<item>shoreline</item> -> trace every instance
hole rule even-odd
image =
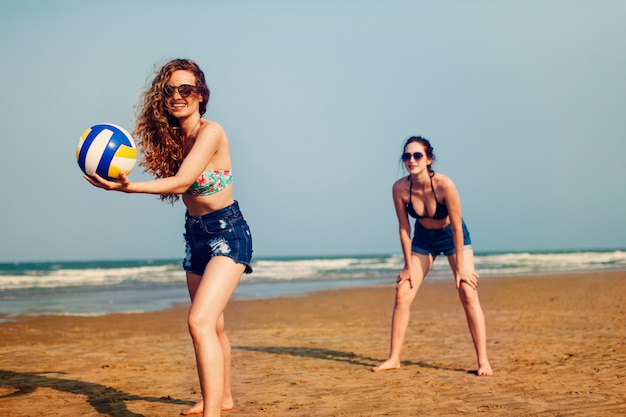
[[[52,293],[48,295],[19,298],[8,298],[0,300],[0,323],[16,321],[26,317],[58,316],[65,317],[97,317],[114,314],[140,314],[170,310],[180,305],[188,305],[188,296],[184,281],[164,287],[152,288],[148,290],[136,288],[126,289],[104,288],[95,288],[93,292],[87,291],[72,293]],[[236,301],[268,300],[285,297],[299,297],[323,291],[366,288],[373,287],[378,288],[392,285],[394,278],[390,276],[386,278],[321,279],[282,281],[248,281],[240,283],[231,300]],[[515,278],[529,278],[537,276],[569,275],[573,276],[602,273],[615,273],[626,272],[626,270],[612,270],[601,269],[577,272],[561,272],[521,273],[501,275],[481,275],[481,280],[490,279],[505,280]],[[451,282],[452,276],[428,276],[425,282],[436,281]],[[93,306],[97,306],[98,311],[93,311]],[[59,311],[63,307],[67,311]]]
[[[0,321],[10,320],[19,315],[70,315],[91,316],[121,312],[148,312],[168,309],[174,302],[188,302],[184,273],[178,259],[122,259],[115,260],[53,261],[0,264]],[[244,275],[234,294],[233,299],[271,298],[336,288],[392,284],[403,265],[403,258],[399,253],[366,255],[255,257],[254,263],[255,272],[251,275]],[[475,254],[476,269],[483,278],[508,279],[515,276],[602,272],[626,270],[626,252],[623,248],[598,250],[508,251],[486,251]],[[445,258],[437,258],[426,280],[451,279],[449,266]]]
[[[236,408],[223,416],[389,416],[478,414],[498,416],[589,416],[626,414],[626,356],[624,320],[626,316],[626,271],[496,277],[482,277],[479,290],[487,321],[489,356],[496,375],[478,378],[471,373],[476,367],[472,343],[452,280],[426,280],[413,306],[412,319],[403,349],[403,366],[399,370],[373,374],[369,369],[386,358],[394,293],[393,284],[329,290],[275,298],[243,300],[233,299],[226,310],[226,324],[233,348],[233,389]],[[186,329],[187,304],[165,310],[131,314],[115,313],[102,316],[27,316],[0,324],[0,415],[11,417],[80,415],[84,416],[174,416],[200,397],[192,345]]]

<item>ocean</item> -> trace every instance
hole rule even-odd
[[[89,316],[123,312],[146,312],[166,309],[178,303],[188,303],[188,296],[180,260],[142,260],[0,263],[0,321],[11,320],[20,315],[78,315]],[[393,286],[398,272],[403,266],[402,254],[378,255],[310,257],[270,257],[253,259],[253,274],[244,275],[233,297],[237,299],[252,299],[293,296],[319,290],[378,285]],[[511,276],[582,272],[626,270],[626,249],[600,251],[524,252],[502,253],[476,253],[475,260],[477,270],[481,277],[497,277],[501,280]],[[445,257],[438,257],[427,279],[453,279]]]

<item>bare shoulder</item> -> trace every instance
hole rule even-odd
[[[437,188],[446,189],[450,187],[455,187],[454,183],[451,178],[443,174],[437,172],[433,177],[433,179],[434,183]]]
[[[404,198],[406,197],[408,201],[409,186],[409,182],[406,177],[402,177],[393,183],[392,191],[394,198]]]
[[[437,173],[433,177],[435,188],[437,194],[443,196],[447,196],[450,192],[453,195],[457,193],[456,186],[451,178],[443,174]]]
[[[209,135],[213,137],[222,137],[226,138],[225,131],[221,124],[217,122],[205,119],[201,119],[201,124],[199,130],[198,135],[202,134]]]
[[[392,188],[394,192],[403,190],[407,190],[408,192],[409,182],[406,176],[395,181]]]
[[[205,146],[216,148],[217,151],[224,150],[228,150],[229,146],[228,140],[224,128],[217,122],[204,119],[201,119],[201,124],[197,134],[196,141],[201,143]]]

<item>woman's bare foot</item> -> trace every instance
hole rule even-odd
[[[186,415],[202,414],[203,410],[203,401],[201,400],[191,407],[181,412],[181,415],[188,416]]]
[[[222,402],[222,406],[221,411],[229,411],[233,409],[234,408],[234,404],[232,396],[228,398],[224,398]]]
[[[188,409],[183,411],[181,414],[187,416],[187,415],[202,414],[203,410],[203,400],[201,400]],[[223,399],[221,411],[228,411],[233,409],[234,404],[232,397]]]
[[[390,360],[388,360],[383,363],[379,365],[372,368],[372,372],[377,372],[397,369],[401,366],[399,362]]]
[[[203,410],[203,400],[201,400],[191,407],[181,412],[181,415],[188,416],[186,415],[202,414]]]
[[[494,373],[489,363],[484,364],[486,365],[480,365],[479,363],[479,368],[477,372],[477,376],[492,376]]]

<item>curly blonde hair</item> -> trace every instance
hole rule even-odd
[[[163,91],[173,72],[179,70],[185,70],[193,73],[196,79],[196,90],[203,98],[199,110],[201,116],[206,112],[210,91],[206,83],[204,73],[194,61],[187,59],[173,59],[160,68],[155,68],[155,75],[150,87],[141,95],[136,108],[136,125],[134,131],[134,135],[142,152],[143,156],[140,166],[144,167],[145,172],[151,173],[157,178],[162,178],[174,176],[180,167],[188,149],[184,149],[183,142],[183,137],[179,121],[170,114]],[[160,195],[161,200],[173,203],[180,197],[176,194]]]

